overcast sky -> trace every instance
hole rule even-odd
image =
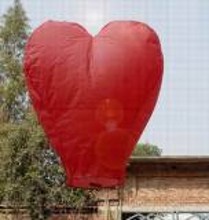
[[[209,155],[209,0],[102,0],[22,0],[25,9],[30,20],[30,24],[33,29],[45,21],[50,19],[55,20],[64,20],[77,22],[84,25],[92,34],[96,34],[108,21],[115,20],[136,20],[145,22],[154,28],[160,37],[165,58],[165,68],[162,88],[157,106],[147,127],[140,141],[154,143],[162,148],[165,155]],[[12,4],[13,0],[0,0],[0,16],[4,13],[8,6]]]

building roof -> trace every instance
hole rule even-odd
[[[134,156],[129,159],[129,163],[131,164],[136,163],[171,163],[175,162],[180,163],[197,163],[208,162],[209,164],[209,156],[159,156],[151,157],[153,156],[147,157],[138,157]]]
[[[145,177],[209,177],[209,156],[161,156],[157,157],[133,157],[129,159],[127,170],[130,175]]]

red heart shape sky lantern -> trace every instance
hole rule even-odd
[[[27,44],[25,52],[25,74],[30,95],[39,119],[53,147],[60,156],[67,175],[67,182],[69,186],[89,188],[94,187],[110,187],[123,184],[127,160],[150,117],[156,103],[161,83],[163,68],[163,59],[159,40],[155,32],[145,24],[133,21],[119,21],[111,22],[102,29],[99,34],[93,37],[81,26],[74,23],[49,21],[40,26],[32,35]]]

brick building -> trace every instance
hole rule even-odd
[[[104,202],[106,201],[106,207],[109,199],[109,206],[112,211],[114,206],[116,211],[120,211],[119,219],[125,220],[130,218],[132,220],[131,216],[138,216],[132,219],[142,219],[143,217],[152,216],[152,213],[157,213],[161,216],[167,216],[167,218],[178,219],[194,218],[199,219],[209,219],[209,157],[181,157],[162,157],[140,158],[132,158],[130,161],[127,169],[128,175],[126,182],[125,187],[119,191],[117,190],[110,190],[100,195]],[[103,210],[107,209],[104,205]],[[115,204],[117,200],[119,204]]]
[[[50,220],[83,220],[136,220],[140,219],[147,220],[160,219],[173,220],[194,220],[198,219],[205,220],[209,220],[209,157],[181,157],[165,157],[135,158],[130,159],[127,169],[127,177],[125,185],[123,188],[104,190],[98,191],[97,196],[98,201],[97,206],[88,213],[80,214],[63,214],[59,213],[54,215]],[[4,220],[3,215],[0,216],[0,220]],[[28,219],[27,216],[23,217],[19,219]]]

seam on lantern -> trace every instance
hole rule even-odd
[[[91,36],[90,41],[88,44],[87,57],[86,73],[87,71],[87,78],[91,83],[92,77],[92,73],[93,57],[93,51],[92,53],[93,48],[93,44],[94,38],[92,37]]]

